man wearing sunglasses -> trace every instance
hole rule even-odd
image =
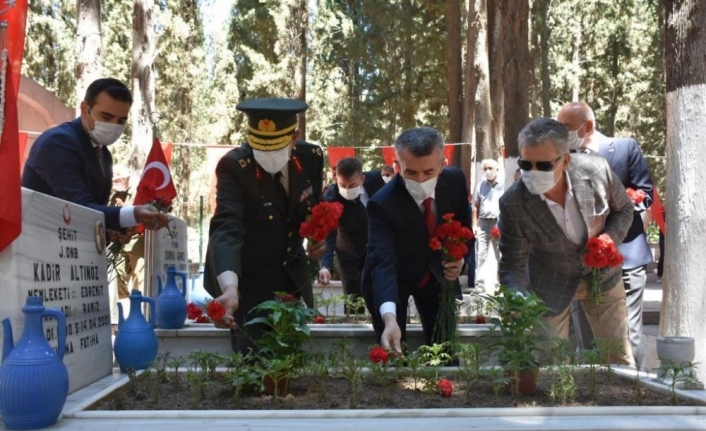
[[[646,265],[654,260],[648,244],[641,215],[653,202],[653,182],[645,159],[636,140],[631,138],[609,138],[595,129],[595,116],[592,110],[586,103],[573,102],[564,106],[559,112],[557,120],[566,126],[569,131],[569,149],[597,155],[605,158],[624,186],[643,192],[644,198],[642,202],[634,204],[633,220],[627,235],[619,249],[625,260],[623,265],[622,276],[627,298],[627,305],[629,337],[637,366],[641,368],[645,367],[642,339],[643,326],[642,322],[643,304],[643,294],[647,278]],[[586,349],[592,348],[593,337],[584,317],[576,306],[576,310],[572,315],[581,344]]]
[[[538,295],[551,310],[545,316],[547,336],[568,338],[570,302],[577,299],[586,313],[595,337],[615,341],[623,350],[610,356],[611,363],[634,364],[627,335],[627,322],[625,298],[620,265],[603,271],[601,299],[597,306],[588,305],[588,275],[591,269],[583,265],[582,259],[588,239],[605,233],[619,246],[632,223],[632,204],[622,184],[604,158],[580,154],[570,155],[567,144],[568,132],[562,124],[550,118],[539,118],[524,127],[518,137],[521,159],[517,162],[522,171],[521,181],[515,182],[501,197],[499,227],[501,232],[499,274],[500,282],[521,292],[529,291]]]

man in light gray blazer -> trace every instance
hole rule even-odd
[[[518,163],[522,171],[521,181],[515,182],[500,200],[499,227],[501,231],[499,273],[500,283],[522,292],[529,291],[538,295],[551,310],[545,317],[547,335],[551,337],[568,338],[570,302],[577,299],[586,313],[595,337],[616,342],[623,350],[610,355],[611,362],[634,365],[627,333],[625,294],[621,278],[621,266],[603,269],[601,302],[595,306],[588,304],[588,278],[591,268],[584,266],[582,260],[588,238],[607,234],[618,246],[626,235],[633,219],[633,206],[621,182],[612,171],[605,159],[581,154],[570,154],[567,145],[568,133],[566,127],[551,118],[539,118],[524,127],[518,138],[521,157]]]

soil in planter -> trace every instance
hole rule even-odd
[[[596,406],[671,405],[669,396],[640,387],[642,394],[640,405],[636,401],[636,387],[634,382],[601,373],[597,375],[596,400],[589,398],[588,373],[580,372],[575,374],[577,398],[563,405],[549,396],[554,375],[543,371],[538,378],[538,390],[534,396],[522,397],[513,396],[502,390],[496,399],[490,382],[481,382],[473,385],[467,397],[464,384],[449,377],[453,384],[453,395],[447,399],[436,393],[423,391],[423,380],[415,391],[413,380],[406,376],[381,386],[373,381],[371,376],[365,375],[355,402],[351,406],[351,395],[349,383],[345,379],[326,378],[321,389],[311,377],[291,380],[288,394],[275,401],[272,396],[257,394],[243,394],[235,400],[233,387],[225,374],[216,374],[204,388],[202,396],[197,395],[194,384],[186,381],[182,375],[177,386],[173,380],[173,373],[167,374],[167,381],[157,384],[155,372],[148,378],[141,376],[91,406],[90,410],[250,410],[273,409],[390,409],[504,407]],[[694,405],[684,401],[682,405]]]

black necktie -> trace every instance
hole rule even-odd
[[[274,176],[275,187],[281,199],[283,204],[287,207],[289,202],[289,197],[287,192],[284,186],[281,181],[283,176],[281,172],[277,172]]]
[[[102,173],[105,175],[103,160],[102,155],[102,146],[95,146],[94,149],[98,163]]]

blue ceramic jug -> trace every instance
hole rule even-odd
[[[44,428],[54,424],[60,416],[68,394],[69,380],[67,369],[62,360],[65,352],[66,336],[66,323],[64,314],[58,309],[43,307],[43,298],[29,296],[22,310],[25,315],[25,324],[23,333],[17,345],[13,345],[12,325],[7,318],[2,321],[4,330],[3,361],[0,367],[0,414],[7,429],[20,430]],[[56,353],[44,336],[43,321],[44,317],[53,317],[57,319],[58,343]]]
[[[164,329],[179,329],[183,327],[187,316],[187,303],[185,298],[187,282],[185,273],[177,272],[174,266],[169,266],[166,271],[167,275],[167,280],[163,289],[161,277],[157,277],[158,283],[158,297],[156,302],[157,322],[157,326]],[[177,277],[181,279],[182,290],[180,291],[176,282]]]
[[[155,301],[151,298],[142,296],[139,290],[131,290],[130,301],[130,312],[128,318],[124,319],[122,304],[118,303],[119,315],[118,331],[114,343],[114,353],[120,369],[124,373],[131,369],[136,370],[147,369],[155,359],[158,351],[158,341],[154,331],[155,323]],[[150,323],[147,322],[140,307],[144,301],[150,305]]]
[[[204,271],[201,267],[198,277],[192,275],[190,295],[190,301],[194,304],[202,309],[205,309],[206,304],[213,299],[203,286],[204,278]]]

